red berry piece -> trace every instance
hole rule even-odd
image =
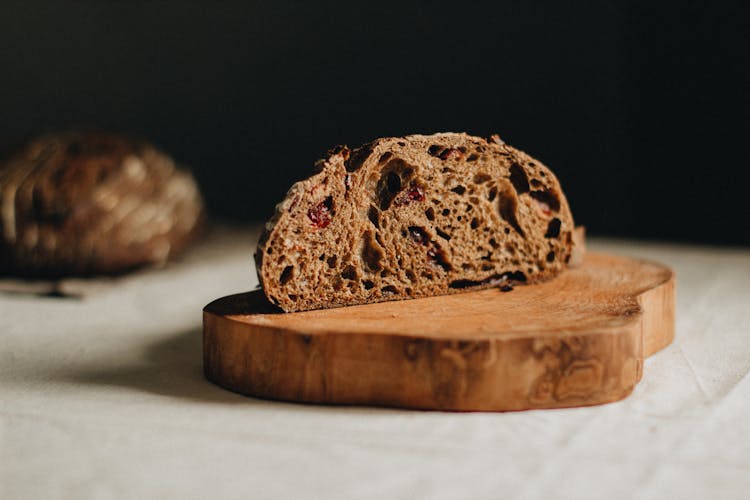
[[[456,148],[446,148],[439,154],[439,158],[443,160],[457,160],[461,159],[463,155],[462,151]]]
[[[329,196],[313,208],[309,209],[307,215],[313,227],[321,229],[327,227],[330,223],[333,215],[332,202],[332,197]]]
[[[550,216],[552,213],[551,207],[546,202],[538,200],[535,200],[540,211],[546,216]]]
[[[420,201],[420,202],[424,200],[424,194],[422,190],[415,182],[411,182],[409,187],[409,191],[407,193],[408,199],[411,201]]]
[[[422,189],[415,181],[411,181],[409,185],[407,190],[399,194],[399,195],[393,203],[398,206],[402,205],[406,205],[414,201],[424,201],[425,197]]]

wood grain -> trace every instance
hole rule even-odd
[[[235,392],[265,398],[314,403],[389,406],[408,408],[465,411],[500,411],[592,405],[618,400],[630,394],[642,375],[643,359],[669,344],[674,336],[674,274],[670,269],[652,262],[600,254],[586,254],[583,264],[544,284],[517,287],[508,293],[494,289],[455,295],[286,314],[268,303],[260,290],[229,296],[210,303],[204,310],[204,367],[206,378]]]

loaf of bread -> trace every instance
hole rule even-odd
[[[268,299],[288,312],[455,293],[497,286],[509,290],[514,284],[534,282],[550,278],[564,269],[572,257],[574,224],[568,204],[555,175],[541,163],[494,136],[488,140],[456,132],[380,139],[353,150],[340,145],[316,164],[318,173],[292,186],[261,237],[255,257],[260,283]]]
[[[192,175],[179,167],[166,155],[145,142],[111,134],[71,132],[41,137],[25,142],[4,155],[0,163],[0,273],[28,277],[55,278],[64,276],[120,273],[142,265],[162,263],[185,247],[197,232],[203,217],[203,201]]]

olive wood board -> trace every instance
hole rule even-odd
[[[311,403],[386,406],[417,409],[460,411],[501,411],[593,405],[619,400],[630,394],[642,376],[644,359],[668,345],[674,337],[674,272],[658,263],[590,252],[579,267],[567,270],[554,279],[537,285],[517,286],[510,291],[494,289],[435,297],[285,314],[267,302],[261,290],[224,297],[205,306],[203,314],[204,373],[210,381],[235,392],[262,398]]]

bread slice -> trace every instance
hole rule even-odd
[[[328,152],[328,157],[317,162],[318,173],[292,186],[261,237],[255,256],[259,280],[268,299],[288,312],[455,293],[497,286],[509,289],[516,283],[528,283],[548,279],[564,269],[572,256],[574,224],[568,204],[555,176],[544,165],[494,136],[488,140],[457,132],[379,139],[353,150],[340,146]]]

